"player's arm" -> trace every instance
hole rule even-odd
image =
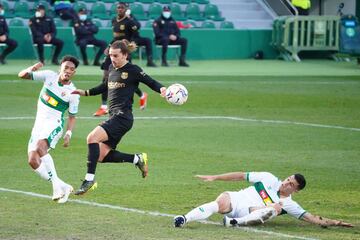
[[[217,180],[226,181],[241,181],[246,180],[246,173],[242,172],[230,172],[232,173],[228,173],[217,175],[197,175],[195,176],[205,181],[213,181]]]
[[[105,82],[103,82],[97,86],[93,88],[87,90],[77,89],[76,90],[71,93],[73,94],[79,94],[81,96],[92,96],[100,94],[106,91],[107,91],[107,81]]]
[[[152,90],[157,92],[161,94],[160,95],[161,97],[165,97],[166,91],[166,87],[164,86],[160,83],[152,78],[140,69],[139,70],[139,76],[140,82],[144,83],[145,84],[152,89]]]
[[[70,140],[72,136],[72,130],[73,130],[75,125],[76,119],[75,115],[69,114],[67,128],[67,130],[64,136],[64,142],[63,146],[66,147],[68,147],[70,142]]]
[[[22,70],[19,72],[18,77],[23,79],[27,79],[31,80],[31,73],[38,70],[42,67],[43,67],[43,63],[39,62],[27,68]]]
[[[301,219],[305,221],[310,223],[319,225],[323,227],[330,226],[335,226],[348,227],[352,227],[354,226],[350,223],[344,222],[339,220],[335,220],[319,216],[310,214],[311,213],[306,212],[302,217]]]

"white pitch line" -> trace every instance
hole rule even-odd
[[[172,119],[195,120],[201,119],[206,120],[218,120],[216,119],[225,120],[255,122],[275,124],[293,125],[297,125],[309,127],[324,128],[336,129],[360,132],[360,128],[344,127],[345,126],[331,125],[321,124],[301,122],[292,121],[278,120],[255,119],[230,116],[154,116],[152,117],[135,117],[135,119],[140,120],[147,120],[168,119]],[[0,117],[0,120],[28,120],[35,119],[35,117],[27,116],[21,117]],[[92,117],[81,117],[81,116],[77,119],[102,119],[104,118]]]
[[[109,204],[105,204],[94,202],[82,200],[73,199],[69,199],[68,202],[71,202],[80,204],[93,206],[97,207],[106,208],[122,211],[130,212],[147,215],[155,216],[168,217],[174,218],[176,215],[151,211],[146,211],[137,209],[118,206]],[[269,231],[264,230],[260,230],[252,227],[240,227],[236,229],[238,229],[247,232],[251,232],[271,235],[279,237],[306,240],[316,240],[315,238],[311,238],[305,237],[286,234]],[[51,196],[42,194],[11,189],[4,188],[0,188],[0,191],[7,192],[16,193],[40,198],[51,199]],[[220,223],[211,221],[198,221],[205,224],[220,225]]]

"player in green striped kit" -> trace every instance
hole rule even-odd
[[[74,188],[61,180],[57,175],[54,163],[49,151],[50,149],[54,149],[57,143],[63,134],[64,126],[64,115],[68,109],[68,120],[67,129],[64,138],[64,147],[68,147],[73,129],[75,125],[75,116],[78,111],[79,99],[78,95],[71,94],[76,88],[71,81],[71,77],[75,74],[79,61],[75,58],[71,56],[66,56],[62,59],[59,73],[49,70],[37,71],[44,65],[40,62],[23,70],[18,75],[20,78],[43,82],[44,84],[39,96],[37,107],[37,111],[36,118],[28,145],[28,162],[32,169],[44,179],[52,182],[53,192],[52,199],[60,203],[65,203]]]
[[[265,172],[234,172],[218,175],[198,175],[197,177],[205,181],[213,181],[217,180],[228,181],[248,181],[254,185],[236,192],[229,191],[221,193],[215,201],[207,203],[195,208],[185,215],[179,215],[174,218],[174,227],[182,227],[185,223],[193,221],[206,219],[215,213],[225,214],[224,219],[224,225],[228,227],[233,226],[243,226],[261,224],[273,218],[278,215],[286,214],[305,221],[323,226],[333,226],[352,227],[352,224],[340,221],[313,215],[305,211],[301,206],[291,199],[291,194],[302,190],[306,184],[305,178],[300,174],[294,174],[281,181],[271,173]]]

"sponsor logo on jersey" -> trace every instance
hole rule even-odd
[[[108,89],[111,89],[122,88],[126,87],[126,84],[125,83],[117,82],[108,82]]]
[[[46,102],[52,106],[56,107],[58,105],[58,101],[56,100],[52,97],[45,93],[42,95],[42,97]]]
[[[271,204],[272,202],[272,201],[265,190],[261,190],[259,193],[260,196],[265,204],[266,205]]]
[[[122,72],[121,75],[122,80],[123,79],[127,79],[128,77],[128,73],[126,72]]]

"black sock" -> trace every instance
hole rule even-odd
[[[121,163],[126,162],[133,163],[134,158],[134,154],[128,154],[120,152],[115,150],[111,150],[105,157],[102,162],[105,163],[113,162],[114,163]]]
[[[89,144],[88,145],[88,156],[87,169],[87,173],[94,174],[95,174],[96,167],[100,152],[99,145],[98,143],[91,143]]]

